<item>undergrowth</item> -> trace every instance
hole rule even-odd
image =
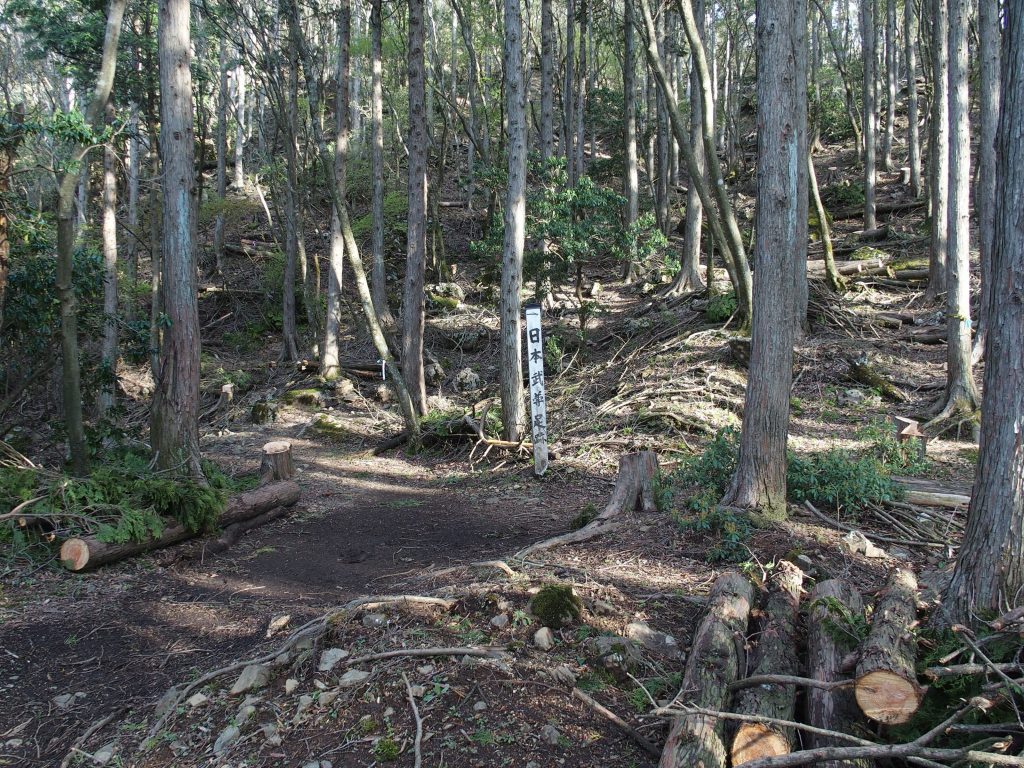
[[[749,517],[743,513],[721,507],[719,503],[733,478],[739,453],[739,431],[730,427],[718,432],[701,454],[683,460],[673,472],[658,479],[656,493],[659,508],[670,512],[681,530],[705,533],[716,541],[707,552],[708,560],[736,562],[745,559],[747,552],[745,542],[750,538],[754,527]],[[891,477],[892,470],[906,467],[892,455],[889,447],[874,441],[867,451],[859,455],[836,449],[805,456],[789,453],[787,457],[787,485],[789,500],[795,503],[806,502],[852,513],[867,504],[899,499],[904,491]]]

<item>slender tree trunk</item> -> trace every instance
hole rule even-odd
[[[877,60],[876,54],[877,30],[875,22],[874,7],[877,0],[863,0],[861,7],[861,32],[863,44],[863,97],[862,128],[864,139],[864,229],[876,229],[876,203],[875,199],[876,171],[877,112],[876,72]]]
[[[894,137],[895,115],[895,108],[897,85],[896,0],[885,0],[886,6],[885,46],[886,74],[885,82],[887,95],[885,124],[882,149],[882,167],[887,171],[892,169],[892,149]]]
[[[806,199],[806,189],[800,190],[801,167],[806,168],[806,77],[799,74],[806,71],[806,0],[758,0],[756,18],[758,131],[758,189],[756,215],[755,283],[750,365],[738,467],[723,504],[745,508],[755,508],[770,518],[786,517],[786,444],[788,432],[794,324],[792,318],[797,252],[806,246],[806,238],[799,240],[801,199]]]
[[[340,341],[344,254],[344,239],[338,207],[343,204],[347,196],[347,162],[350,127],[350,66],[351,6],[349,0],[341,0],[338,13],[338,56],[336,68],[336,129],[333,173],[335,177],[336,200],[332,199],[331,231],[325,330],[325,337],[322,351],[321,374],[328,379],[336,378],[340,371]]]
[[[578,177],[578,171],[575,165],[575,145],[576,141],[575,120],[576,76],[575,61],[576,57],[575,44],[575,32],[576,4],[575,0],[566,0],[566,23],[564,83],[562,95],[563,109],[563,145],[560,150],[567,160],[568,185],[574,187]]]
[[[978,26],[980,42],[980,79],[979,105],[980,121],[976,199],[975,207],[978,221],[981,274],[981,310],[978,314],[980,322],[972,356],[974,363],[980,359],[988,326],[988,307],[993,300],[992,261],[993,240],[995,224],[995,202],[997,185],[996,162],[996,146],[1000,104],[1000,32],[999,3],[981,1],[978,7]]]
[[[522,25],[520,0],[504,0],[504,62],[506,109],[508,116],[508,179],[504,217],[504,237],[501,288],[500,324],[501,342],[501,398],[503,430],[506,440],[518,441],[522,438],[525,416],[522,364],[521,303],[523,256],[525,240],[526,200],[526,122],[522,51]]]
[[[0,330],[3,329],[3,315],[6,291],[9,277],[10,259],[9,218],[7,214],[7,207],[3,197],[9,192],[11,184],[11,176],[15,166],[18,148],[23,141],[23,126],[25,115],[24,103],[19,103],[5,118],[6,128],[0,128]]]
[[[394,330],[395,322],[388,304],[386,289],[386,274],[384,256],[384,164],[382,72],[382,23],[381,0],[371,0],[370,30],[371,34],[371,127],[372,139],[371,162],[372,183],[371,200],[372,230],[372,289],[373,305],[377,316],[385,331]]]
[[[910,169],[912,194],[918,199],[922,193],[921,156],[918,105],[917,78],[917,20],[915,10],[916,3],[912,0],[905,0],[904,6],[905,60],[906,65],[908,97],[907,104],[908,128],[908,162]]]
[[[77,320],[77,300],[73,286],[73,257],[75,241],[75,190],[80,178],[77,166],[83,164],[89,147],[81,143],[72,149],[71,169],[61,174],[58,184],[57,259],[56,289],[60,304],[63,402],[64,416],[72,469],[75,474],[83,475],[89,470],[84,431]],[[117,49],[126,0],[111,0],[108,8],[100,68],[86,117],[88,126],[100,126],[112,88],[116,69]]]
[[[949,177],[950,149],[949,144],[950,108],[948,84],[949,68],[949,54],[947,32],[949,21],[949,0],[931,0],[932,94],[932,105],[930,149],[930,194],[929,198],[930,218],[930,251],[928,296],[933,299],[946,291],[946,266],[949,253],[947,222],[949,199]]]
[[[639,183],[637,139],[635,67],[636,50],[635,35],[634,0],[624,0],[624,48],[623,71],[625,165],[624,182],[624,194],[626,201],[624,212],[624,225],[627,229],[635,223],[639,214]],[[623,274],[626,281],[631,283],[635,278],[635,261],[632,254],[628,254]]]
[[[546,162],[554,155],[554,73],[555,39],[552,0],[541,0],[541,122],[540,139],[542,159]]]
[[[248,124],[246,120],[246,75],[244,66],[240,60],[234,70],[234,109],[236,128],[234,147],[233,186],[240,191],[244,190],[245,185],[244,162],[244,150],[246,135],[246,128]]]
[[[103,419],[114,405],[117,385],[118,335],[118,273],[117,264],[118,252],[116,215],[117,197],[116,157],[113,145],[109,141],[103,148],[102,252],[103,256],[103,287],[104,291],[103,310],[103,337],[101,345],[101,366],[103,370],[103,380],[97,404],[98,415]],[[106,118],[108,125],[113,122],[114,112],[113,105],[108,100]]]
[[[1002,108],[998,129],[997,175],[1000,181],[996,191],[991,277],[1003,292],[988,305],[989,318],[986,345],[985,395],[977,469],[965,534],[952,578],[944,594],[943,605],[950,623],[972,624],[979,614],[1000,612],[1013,605],[1024,588],[1024,540],[1019,533],[1024,526],[1024,443],[1021,439],[1021,424],[1024,417],[1024,303],[1024,230],[1020,214],[1024,209],[1024,134],[1019,116],[1024,110],[1024,7],[1016,0],[1007,3],[1003,58]]]
[[[126,320],[134,320],[136,310],[134,292],[138,279],[138,242],[140,175],[140,140],[138,135],[140,129],[136,107],[133,104],[128,126],[128,148],[125,164],[127,187],[127,221],[128,237],[125,246],[125,256],[129,294],[125,303]]]
[[[679,271],[670,291],[670,295],[681,295],[689,291],[700,290],[702,286],[699,273],[699,265],[701,246],[703,205],[691,179],[687,189],[684,239]],[[701,138],[703,102],[698,96],[700,85],[695,65],[691,55],[690,78],[690,129],[689,140],[698,170],[703,178],[706,166],[705,156]],[[700,34],[704,35],[704,24],[706,16],[704,0],[694,0],[694,10]],[[712,277],[709,271],[706,277],[710,285]]]
[[[809,186],[814,204],[819,226],[820,237],[823,245],[826,280],[830,289],[837,292],[843,290],[844,282],[837,269],[835,262],[833,245],[827,211],[824,207],[820,194],[812,154],[808,153]]]
[[[971,362],[970,270],[970,140],[968,79],[969,71],[968,46],[968,30],[970,18],[970,0],[952,0],[950,5],[949,32],[950,161],[949,170],[948,245],[946,309],[948,327],[947,336],[947,385],[945,403],[937,419],[959,416],[973,421],[980,399],[973,376]],[[976,425],[972,423],[972,432],[976,432]]]
[[[669,219],[669,156],[670,132],[667,100],[672,98],[672,81],[667,78],[667,92],[658,91],[656,102],[656,183],[655,208],[657,224],[663,233],[668,234],[670,228]],[[656,23],[658,54],[659,60],[665,68],[665,12],[655,19]],[[666,68],[666,73],[671,74],[672,70]]]
[[[216,192],[221,209],[217,214],[214,227],[215,272],[223,275],[225,245],[224,238],[225,219],[223,207],[227,186],[227,124],[228,80],[227,43],[221,39],[219,54],[220,85],[217,102],[216,157],[217,162],[216,175]]]
[[[425,314],[424,301],[424,281],[426,250],[427,161],[428,140],[425,109],[424,12],[423,0],[409,0],[408,74],[409,90],[409,122],[408,235],[406,273],[403,294],[403,319],[402,360],[403,372],[418,413],[423,414],[427,410],[423,360]]]
[[[576,125],[574,145],[575,149],[575,173],[577,179],[586,174],[584,120],[588,95],[587,87],[588,81],[587,36],[591,3],[584,0],[583,17],[580,21],[578,77],[577,94],[575,101],[576,111],[575,119]]]
[[[298,62],[298,46],[296,25],[289,19],[289,31],[287,47],[287,92],[283,94],[284,110],[282,130],[285,148],[285,178],[284,201],[285,237],[285,263],[282,308],[283,360],[296,361],[300,358],[296,313],[295,283],[299,269],[300,211],[298,131],[299,127],[298,104],[299,93]],[[290,6],[296,0],[288,0],[288,5],[281,8],[281,14],[288,14]]]
[[[160,469],[179,469],[196,478],[202,477],[199,446],[198,421],[201,346],[196,285],[196,259],[194,237],[195,210],[193,193],[195,177],[190,31],[190,5],[188,0],[160,0],[158,5],[159,19],[158,52],[160,63],[160,150],[163,173],[163,256],[165,309],[169,322],[164,338],[151,413],[151,443]]]

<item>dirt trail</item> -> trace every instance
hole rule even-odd
[[[222,462],[253,470],[261,443],[272,436],[292,436],[303,499],[292,516],[255,530],[222,556],[205,559],[197,542],[82,576],[42,572],[30,580],[7,587],[0,608],[0,765],[56,765],[87,726],[115,711],[127,710],[121,728],[131,728],[151,713],[151,707],[170,686],[195,674],[256,653],[272,617],[289,613],[296,624],[358,594],[387,592],[392,582],[421,568],[502,556],[531,541],[563,530],[575,507],[554,499],[569,492],[557,481],[540,485],[528,479],[521,469],[499,475],[463,475],[398,458],[367,457],[356,445],[322,444],[315,439],[293,438],[309,414],[294,413],[270,427],[208,440],[203,452]],[[574,479],[574,497],[579,504],[579,481]]]

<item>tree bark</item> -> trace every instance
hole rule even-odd
[[[151,412],[151,442],[158,466],[165,470],[180,469],[197,479],[203,477],[200,461],[198,419],[201,345],[196,285],[195,214],[193,192],[195,179],[190,30],[190,6],[187,0],[160,0],[158,48],[160,63],[160,154],[162,163],[163,221],[162,234],[164,310],[169,321],[164,336]]]
[[[918,105],[917,74],[917,28],[916,3],[908,0],[904,5],[905,62],[907,77],[908,156],[911,178],[911,190],[915,199],[922,195],[921,156]]]
[[[427,159],[429,141],[425,109],[424,0],[409,0],[408,63],[409,126],[408,143],[409,148],[407,254],[402,313],[403,320],[402,353],[403,374],[417,412],[422,415],[427,411],[423,358],[423,338],[425,321],[424,288],[426,249]]]
[[[506,109],[508,117],[508,178],[504,214],[504,234],[500,306],[501,361],[500,376],[500,389],[503,431],[506,441],[517,441],[522,437],[525,415],[522,361],[521,302],[523,259],[526,219],[526,121],[522,47],[522,20],[519,0],[504,0],[504,60]]]
[[[843,290],[844,283],[835,263],[833,243],[831,235],[831,228],[828,221],[828,214],[824,206],[820,194],[812,154],[808,152],[808,166],[809,186],[814,204],[818,225],[819,235],[823,245],[824,263],[827,283],[830,289],[837,292]]]
[[[777,674],[782,675],[799,675],[800,663],[797,657],[800,596],[802,591],[803,575],[800,569],[786,561],[782,561],[772,575],[769,586],[769,595],[758,630],[751,675]],[[733,738],[730,754],[733,767],[755,759],[790,753],[794,734],[772,726],[745,722],[739,726]],[[791,685],[763,685],[743,689],[733,707],[733,712],[784,720],[793,720],[796,700],[796,687]]]
[[[546,163],[554,154],[554,78],[555,36],[552,0],[541,0],[541,115],[540,146],[542,158]]]
[[[220,209],[216,217],[214,228],[214,246],[215,270],[218,275],[223,273],[225,236],[225,221],[223,206],[227,188],[227,151],[228,77],[227,44],[222,38],[220,42],[219,57],[219,89],[217,99],[217,125],[215,137],[216,149],[216,192]]]
[[[971,365],[972,339],[970,308],[970,124],[968,92],[968,30],[971,0],[951,0],[949,19],[949,103],[950,137],[949,190],[947,224],[948,253],[946,267],[947,359],[947,384],[944,402],[938,417],[931,423],[936,426],[951,416],[974,419],[980,400]]]
[[[806,184],[806,82],[800,76],[800,58],[806,59],[806,0],[760,1],[757,7],[758,192],[755,219],[756,240],[754,282],[755,306],[752,321],[750,369],[745,401],[740,453],[735,475],[723,503],[742,508],[754,508],[770,518],[780,519],[786,517],[786,451],[791,383],[797,263],[801,250],[806,255],[806,186],[801,190],[801,178]]]
[[[877,58],[876,54],[877,32],[874,16],[874,7],[876,0],[861,0],[861,33],[863,49],[863,89],[862,130],[864,141],[864,229],[876,228],[875,203],[877,122],[877,107],[876,76]]]
[[[79,144],[72,149],[69,170],[61,174],[58,184],[57,259],[56,289],[60,305],[63,402],[64,416],[72,468],[74,474],[83,475],[88,471],[88,459],[86,450],[82,404],[77,317],[77,301],[73,286],[73,260],[75,240],[75,190],[79,180],[78,166],[85,161],[89,145]],[[112,0],[108,7],[101,62],[89,108],[85,117],[88,126],[96,128],[102,124],[104,110],[111,93],[116,69],[117,49],[126,0]]]
[[[811,593],[807,637],[808,677],[824,682],[834,682],[844,679],[844,661],[856,645],[856,639],[849,631],[849,619],[863,620],[864,610],[860,594],[843,580],[827,580],[817,584]],[[820,688],[809,688],[806,695],[807,723],[825,730],[856,733],[863,719],[858,709],[851,686],[830,689]],[[843,746],[845,742],[809,733],[806,748],[821,748],[833,746]],[[822,762],[821,768],[867,768],[869,762],[864,760]],[[845,609],[847,616],[839,615],[840,609]]]
[[[910,569],[898,569],[892,573],[885,589],[878,599],[872,618],[870,633],[860,649],[856,673],[855,698],[862,712],[873,720],[886,724],[903,724],[911,718],[919,706],[923,693],[916,680],[915,666],[916,646],[913,630],[916,625],[917,581]]]
[[[295,284],[299,268],[300,222],[298,133],[299,129],[298,102],[299,94],[298,60],[299,34],[296,23],[289,18],[286,22],[289,29],[286,46],[287,52],[287,91],[280,95],[284,102],[281,128],[283,133],[285,164],[284,201],[285,237],[285,263],[282,306],[283,360],[294,361],[300,359],[296,312]],[[289,15],[291,7],[297,0],[286,0],[279,9],[282,14]]]
[[[385,186],[384,182],[383,127],[382,22],[381,0],[371,0],[370,30],[371,36],[371,139],[372,143],[371,158],[372,187],[371,192],[372,239],[371,283],[373,304],[378,319],[384,330],[391,332],[395,326],[395,321],[388,304],[386,286],[386,274],[384,256],[384,204]]]
[[[103,148],[102,252],[103,256],[103,338],[101,344],[101,363],[103,378],[97,404],[97,411],[100,418],[105,417],[114,406],[117,386],[118,336],[118,271],[117,267],[118,253],[116,211],[117,199],[116,155],[112,142],[107,142]],[[106,122],[111,125],[114,115],[113,104],[108,101],[106,108]]]
[[[87,571],[146,552],[164,548],[199,535],[201,532],[192,531],[178,523],[167,526],[160,536],[145,541],[116,544],[104,542],[93,536],[68,539],[61,546],[60,559],[66,569],[77,572]],[[295,482],[287,481],[267,485],[232,498],[218,519],[218,526],[226,527],[261,515],[277,507],[293,506],[300,498],[300,488]]]
[[[244,156],[245,137],[247,124],[245,119],[246,101],[246,75],[244,66],[239,55],[239,61],[234,70],[234,108],[236,127],[234,150],[233,185],[236,190],[241,191],[245,189]]]
[[[949,144],[950,107],[948,90],[949,56],[947,30],[949,23],[949,0],[931,0],[931,29],[932,105],[930,147],[930,188],[929,203],[930,247],[928,297],[933,299],[946,291],[948,245],[947,218],[948,214],[950,149]]]
[[[736,680],[739,672],[739,639],[746,632],[753,596],[752,586],[746,578],[735,572],[727,572],[718,578],[710,590],[707,613],[694,634],[681,688],[680,698],[689,704],[715,710],[727,709],[729,701],[728,685]],[[684,715],[673,719],[658,768],[689,768],[696,765],[705,768],[723,768],[726,764],[726,749],[723,743],[723,725],[718,719],[703,715]]]
[[[977,335],[971,360],[976,363],[983,353],[988,324],[988,307],[993,300],[994,288],[992,280],[992,256],[995,221],[995,206],[997,182],[996,153],[997,129],[1000,105],[1000,33],[999,4],[995,2],[980,2],[978,6],[978,29],[980,41],[979,113],[980,118],[979,144],[977,153],[978,165],[975,207],[978,221],[981,276],[981,296]]]
[[[894,138],[896,92],[897,79],[896,0],[885,0],[886,6],[885,45],[886,77],[885,81],[887,98],[886,105],[886,117],[883,137],[881,166],[888,172],[892,167],[892,150]]]
[[[945,592],[943,606],[949,621],[967,623],[981,611],[1000,611],[1024,589],[1024,541],[1020,535],[1024,522],[1024,444],[1021,440],[1021,424],[1024,419],[1024,221],[1024,128],[1018,116],[1024,111],[1024,10],[1019,2],[1008,3],[1002,53],[1003,59],[1002,107],[998,131],[996,211],[994,226],[991,278],[998,291],[987,308],[989,319],[986,343],[985,394],[978,462],[965,534],[951,581]]]
[[[636,222],[639,214],[639,177],[638,166],[636,105],[635,64],[636,53],[634,0],[624,0],[624,18],[623,22],[624,44],[623,73],[625,165],[624,174],[624,195],[626,199],[623,220],[624,225],[627,230]],[[626,282],[632,282],[636,278],[634,254],[629,253],[623,269],[623,276]]]
[[[18,148],[23,140],[23,126],[25,114],[24,104],[19,103],[5,119],[6,125],[0,133],[0,331],[3,327],[5,298],[8,281],[10,252],[9,229],[9,220],[6,204],[1,197],[10,191],[10,179],[15,166]]]
[[[291,443],[285,440],[268,442],[262,447],[260,473],[261,484],[265,485],[274,482],[289,480],[296,474],[291,449]]]
[[[336,67],[336,129],[333,173],[335,177],[336,196],[332,196],[330,255],[324,339],[321,362],[321,374],[328,379],[336,378],[339,374],[340,354],[339,344],[341,327],[344,254],[345,250],[338,205],[343,204],[347,197],[347,161],[349,144],[350,58],[351,23],[351,8],[349,0],[341,0],[338,12],[338,57]]]

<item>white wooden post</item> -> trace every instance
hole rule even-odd
[[[541,326],[541,306],[535,303],[525,306],[530,384],[530,406],[533,447],[535,463],[535,473],[538,477],[543,476],[548,466],[547,423],[543,342]]]

